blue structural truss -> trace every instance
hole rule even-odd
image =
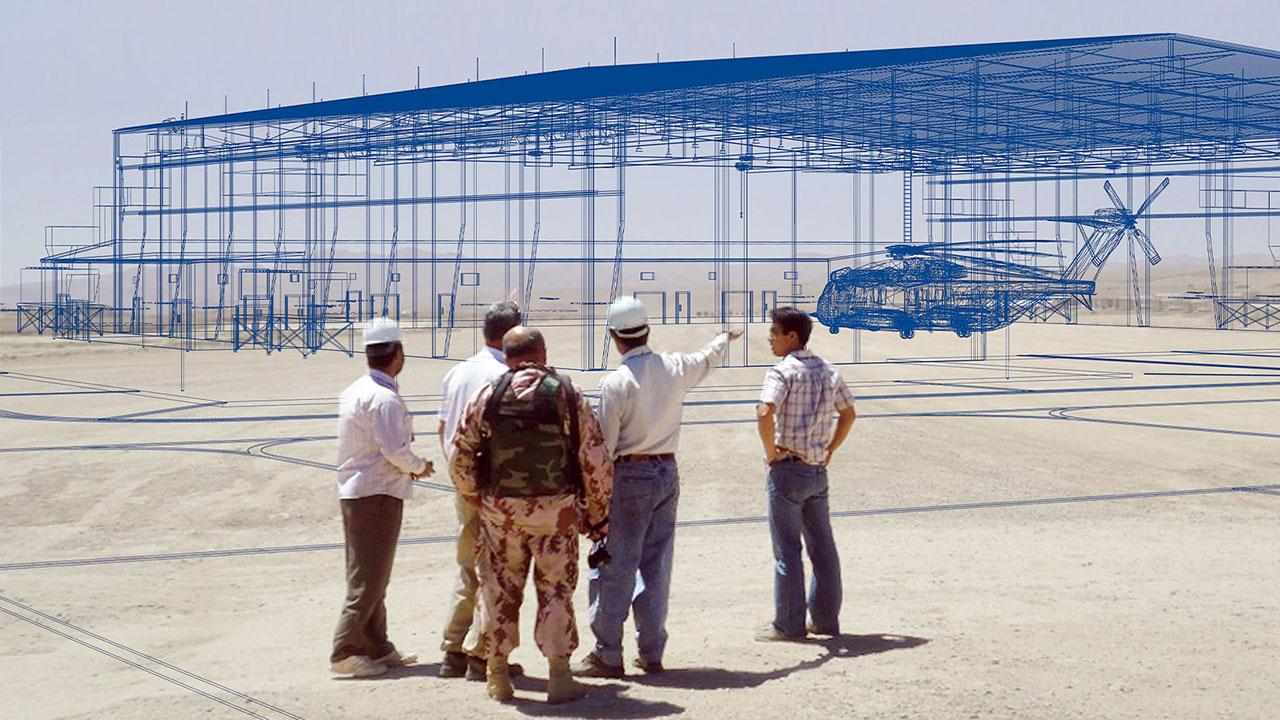
[[[473,332],[485,304],[514,297],[535,320],[579,327],[581,368],[602,368],[609,358],[602,307],[622,293],[650,293],[665,322],[761,322],[778,303],[802,306],[830,328],[969,334],[990,331],[1020,319],[1073,322],[1092,304],[1102,264],[1114,253],[1125,259],[1124,310],[1128,324],[1151,325],[1153,308],[1174,300],[1211,308],[1216,327],[1280,328],[1280,297],[1252,291],[1246,276],[1275,275],[1280,244],[1270,238],[1270,219],[1280,214],[1280,191],[1266,187],[1268,174],[1280,169],[1280,52],[1179,35],[1161,34],[588,67],[200,117],[180,117],[115,130],[113,183],[95,192],[93,236],[69,245],[56,243],[27,277],[41,292],[18,305],[19,330],[174,347],[353,352],[357,323],[383,315],[429,331],[432,356],[460,357],[455,330]],[[649,168],[690,169],[713,186],[712,233],[692,240],[627,238],[627,191],[636,174]],[[1172,298],[1152,299],[1151,266],[1160,260],[1150,223],[1190,223],[1204,236],[1205,288]],[[799,239],[796,205],[801,177],[820,174],[851,179],[852,238]],[[790,188],[791,232],[764,236],[750,232],[751,178],[781,173]],[[577,229],[548,236],[549,213],[576,207]],[[645,284],[674,268],[696,272],[697,280],[674,286]],[[900,189],[900,203],[874,205],[887,182]],[[1269,251],[1273,262],[1236,263],[1236,253]],[[1200,199],[1194,208],[1174,208],[1165,190]]]

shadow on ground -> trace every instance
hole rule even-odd
[[[547,680],[540,677],[520,676],[512,679],[517,691],[516,699],[507,704],[524,714],[535,717],[583,717],[624,720],[662,717],[683,713],[685,708],[671,703],[650,701],[624,695],[629,686],[621,683],[595,684],[589,681],[589,695],[581,700],[559,705],[546,705],[545,700]],[[389,669],[384,675],[368,678],[339,677],[334,680],[349,682],[385,682],[410,678],[437,678],[440,667],[438,662]],[[470,682],[458,678],[442,682],[466,683],[482,698],[485,693],[485,684],[478,682]]]
[[[534,678],[525,678],[514,681],[519,692],[511,705],[520,713],[533,717],[570,717],[597,718],[613,720],[640,719],[664,717],[683,713],[686,708],[669,702],[646,700],[626,695],[629,685],[617,682],[597,684],[588,681],[588,694],[584,699],[557,705],[545,704],[546,680]]]
[[[824,648],[825,652],[817,658],[772,671],[752,672],[710,667],[672,668],[660,674],[628,677],[631,681],[642,685],[689,689],[739,689],[756,687],[768,681],[784,678],[798,671],[815,669],[836,658],[855,658],[894,650],[914,648],[930,642],[926,638],[885,634],[853,635],[846,634],[828,638],[810,638],[792,643],[798,645],[815,645]]]
[[[742,689],[757,687],[769,681],[784,678],[796,672],[817,668],[837,658],[855,658],[894,650],[915,648],[929,642],[927,638],[882,634],[844,635],[828,638],[809,638],[792,644],[821,647],[825,652],[816,658],[772,671],[756,672],[707,667],[675,668],[656,675],[628,675],[625,681],[591,685],[589,695],[581,701],[552,706],[542,702],[547,681],[537,678],[520,678],[514,681],[520,693],[512,704],[520,713],[534,717],[578,717],[616,719],[664,717],[684,713],[684,707],[666,701],[650,701],[625,695],[630,683],[643,686],[699,690]]]

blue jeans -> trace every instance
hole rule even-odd
[[[775,592],[774,630],[786,636],[797,637],[806,634],[806,608],[815,627],[822,632],[835,634],[839,632],[839,614],[842,602],[841,568],[829,517],[827,468],[793,461],[783,461],[771,464],[768,475],[768,512],[775,562],[774,588]],[[801,556],[802,539],[814,569],[806,605],[803,562]]]
[[[623,626],[630,610],[634,609],[639,655],[648,662],[661,662],[668,635],[665,626],[667,616],[679,487],[679,477],[675,460],[621,462],[615,465],[613,493],[610,501],[608,548],[612,560],[609,564],[589,571],[589,620],[596,639],[595,654],[610,665],[621,666]]]

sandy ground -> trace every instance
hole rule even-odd
[[[488,701],[480,684],[434,678],[452,568],[452,498],[445,487],[421,487],[408,507],[389,603],[393,641],[423,654],[424,664],[369,681],[331,680],[325,658],[343,590],[341,539],[332,471],[335,395],[362,370],[359,357],[194,351],[185,358],[185,390],[179,391],[179,358],[174,351],[0,336],[0,718],[431,717],[958,718],[1275,718],[1280,692],[1280,347],[1265,333],[1018,325],[1011,332],[1007,362],[1004,333],[991,335],[987,362],[968,362],[969,342],[946,337],[862,335],[862,364],[841,367],[859,398],[859,421],[831,470],[831,497],[847,590],[840,639],[763,645],[752,637],[772,612],[771,577],[763,477],[750,408],[763,372],[759,367],[725,368],[689,399],[680,457],[683,482],[666,674],[597,682],[586,700],[551,708],[540,702],[547,672],[531,640],[531,612],[514,659],[531,669],[510,707]],[[413,358],[402,377],[425,455],[439,459],[432,435],[444,362]],[[692,350],[710,327],[658,328],[655,346]],[[823,335],[813,342],[828,358],[849,360],[853,339]],[[572,365],[574,330],[551,329],[559,361]],[[767,362],[763,325],[751,327],[751,361]],[[600,374],[574,373],[580,387],[595,389]],[[584,587],[577,605],[586,644]]]

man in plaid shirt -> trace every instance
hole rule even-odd
[[[800,640],[808,633],[838,636],[842,589],[840,565],[829,519],[827,464],[848,435],[855,418],[852,393],[836,369],[806,348],[813,324],[808,316],[792,306],[773,310],[769,341],[773,354],[783,359],[767,372],[757,413],[758,429],[769,468],[768,479],[769,518],[775,562],[775,618],[757,637],[762,640]],[[813,575],[806,605],[803,563],[801,557],[802,537],[812,564]],[[806,625],[806,609],[811,622]]]

